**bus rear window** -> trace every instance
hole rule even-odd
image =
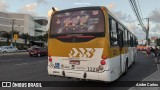
[[[70,34],[78,34],[95,33],[100,33],[104,32],[104,16],[102,11],[100,10],[80,10],[80,11],[64,12],[55,14],[52,19],[51,21],[51,25],[50,27],[51,29],[50,34],[53,35]]]

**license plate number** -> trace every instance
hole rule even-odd
[[[80,61],[71,60],[70,63],[71,64],[76,65],[80,65]]]

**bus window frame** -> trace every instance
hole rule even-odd
[[[124,31],[125,29],[123,25],[118,22],[118,39],[120,39],[119,36],[119,31],[120,29],[123,33],[123,42],[119,42],[117,43],[120,44],[121,43],[121,47],[124,47]]]
[[[109,33],[110,39],[109,37],[110,43],[110,47],[118,47],[119,46],[118,43],[118,26],[117,22],[119,22],[110,15],[108,15],[109,17]],[[117,38],[116,42],[117,40],[117,44],[115,45],[114,46],[111,42],[111,37],[112,35],[110,34],[114,34],[112,33],[116,34]],[[114,21],[116,25],[116,32],[113,32],[112,29],[112,21]]]
[[[82,34],[82,36],[88,36],[86,35],[90,36],[101,37],[105,37],[106,35],[106,28],[107,24],[106,26],[106,20],[105,11],[102,10],[101,7],[82,7],[80,8],[74,8],[65,10],[57,11],[53,14],[52,14],[50,22],[50,26],[49,27],[50,29],[49,34],[49,38],[55,38],[59,36],[64,36],[73,35],[74,36],[75,35]],[[78,33],[64,34],[55,34],[57,35],[51,34],[51,29],[53,20],[52,20],[54,16],[54,15],[67,12],[82,11],[83,10],[98,10],[102,11],[102,12],[104,23],[103,28],[104,26],[104,31],[102,32],[96,32],[82,33]]]

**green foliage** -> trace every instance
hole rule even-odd
[[[30,35],[27,34],[29,33],[22,33],[22,35],[20,36],[23,40],[24,38],[24,44],[26,45],[28,40],[30,39]]]
[[[7,32],[6,32],[1,35],[1,36],[7,39],[6,43],[9,44],[9,39],[11,39],[11,34]]]
[[[35,37],[34,38],[35,41],[40,41],[47,42],[48,40],[48,33],[45,33],[47,34],[37,36]]]
[[[157,46],[160,46],[160,39],[159,37],[156,41]]]

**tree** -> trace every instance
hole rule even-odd
[[[12,31],[8,32],[4,32],[0,35],[3,37],[7,39],[7,41],[5,42],[9,43],[9,39],[10,40],[12,35]],[[13,36],[15,34],[19,34],[19,31],[14,30],[13,32]]]
[[[149,46],[150,46],[150,44],[151,40],[149,38],[147,41]]]
[[[44,37],[43,40],[45,42],[49,41],[48,40],[48,33],[47,33],[42,36]]]
[[[9,39],[11,39],[11,33],[5,32],[1,35],[1,36],[7,39],[7,41],[5,42],[9,43]]]
[[[36,36],[35,39],[36,41],[40,41],[47,42],[48,40],[48,33],[45,33],[47,34]]]
[[[30,36],[29,39],[31,41],[35,41],[36,36],[35,38],[35,36]]]
[[[160,38],[156,39],[156,42],[157,46],[160,46]]]
[[[28,39],[29,41],[30,35],[27,34],[29,33],[22,33],[21,38],[24,39],[24,43],[26,46]]]

